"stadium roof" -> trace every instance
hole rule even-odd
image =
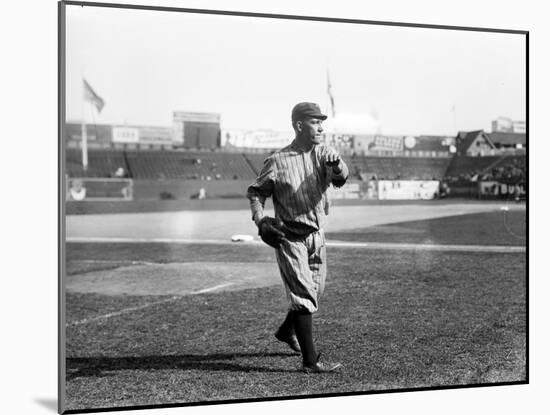
[[[526,134],[522,133],[498,132],[488,133],[493,143],[503,145],[512,145],[519,144],[526,145]]]

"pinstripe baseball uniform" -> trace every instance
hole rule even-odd
[[[317,311],[319,298],[323,291],[326,277],[326,257],[325,240],[323,228],[326,224],[329,207],[329,200],[326,192],[331,183],[340,188],[348,178],[348,169],[343,160],[340,173],[335,174],[332,168],[326,166],[325,161],[329,148],[323,145],[314,145],[309,152],[301,148],[296,139],[291,144],[274,153],[265,160],[263,168],[255,182],[249,186],[247,194],[249,199],[253,219],[257,222],[262,218],[266,199],[272,196],[276,218],[284,221],[286,239],[276,251],[276,257],[290,304],[290,309],[295,311],[306,310],[312,313]]]

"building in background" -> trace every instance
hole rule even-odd
[[[476,130],[467,132],[463,131],[459,132],[456,138],[456,146],[458,155],[465,156],[488,156],[496,154],[497,150],[489,135],[482,130]]]
[[[112,140],[112,125],[104,124],[86,124],[86,133],[88,145],[90,148],[99,147],[110,147]],[[80,146],[80,142],[82,141],[82,123],[78,121],[66,123],[64,131],[65,137],[65,141],[69,147],[75,147]]]
[[[418,136],[408,136],[404,138],[404,151],[406,156],[427,157],[448,157],[454,154],[456,151],[455,137],[436,135],[420,135]]]
[[[219,149],[221,145],[220,115],[212,113],[181,112],[176,110],[173,115],[173,126],[149,126],[122,124],[86,124],[87,144],[89,148],[143,149],[172,149],[176,148],[199,149]],[[82,124],[77,121],[66,123],[64,131],[66,144],[68,148],[80,147],[82,140]]]
[[[454,153],[454,149],[455,141],[454,137],[444,136],[430,136],[426,135],[412,136],[373,134],[362,134],[348,135],[343,134],[336,136],[328,136],[326,143],[335,147],[344,154],[352,154],[370,156],[429,157],[448,157]]]
[[[221,146],[221,141],[220,114],[216,113],[190,112],[180,111],[173,111],[173,142],[175,146],[179,147],[197,149],[219,149]]]
[[[504,117],[498,117],[497,119],[492,121],[492,132],[494,133],[498,132],[505,133],[521,133],[526,134],[526,121],[514,121],[510,118]]]
[[[109,148],[136,149],[173,148],[172,127],[131,125],[123,124],[87,124],[86,128],[87,144],[89,148]],[[68,148],[75,148],[80,147],[82,139],[82,126],[80,122],[67,122],[64,130],[66,143]]]

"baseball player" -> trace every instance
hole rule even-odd
[[[249,186],[247,193],[253,218],[263,241],[275,248],[276,258],[290,305],[286,318],[274,335],[277,339],[288,344],[293,350],[302,352],[303,371],[307,373],[329,372],[341,367],[340,363],[322,363],[314,345],[312,331],[312,315],[318,310],[320,298],[324,290],[327,267],[324,229],[327,219],[329,204],[327,190],[330,185],[340,187],[347,181],[349,169],[335,150],[321,144],[322,122],[327,116],[322,114],[317,104],[303,101],[293,108],[291,118],[296,137],[290,144],[269,156],[255,182]],[[264,216],[265,201],[269,196],[273,199],[275,218]]]

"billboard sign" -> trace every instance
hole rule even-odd
[[[378,196],[379,200],[426,200],[433,199],[437,196],[439,188],[439,181],[417,181],[397,180],[393,181],[381,180],[378,183]]]
[[[120,127],[112,126],[112,142],[117,143],[139,143],[139,129],[131,127]]]
[[[330,187],[330,199],[360,199],[360,187],[359,183],[355,183],[345,183],[341,188],[336,188]]]
[[[294,133],[287,131],[261,130],[224,130],[222,133],[222,146],[230,146],[248,148],[279,148],[287,145],[294,139]]]
[[[177,111],[173,111],[173,122],[181,122],[190,121],[194,122],[215,123],[219,124],[221,118],[219,113],[207,113],[197,112]]]
[[[403,151],[403,137],[399,136],[386,136],[378,135],[374,137],[374,141],[371,149],[375,150],[392,151]]]

